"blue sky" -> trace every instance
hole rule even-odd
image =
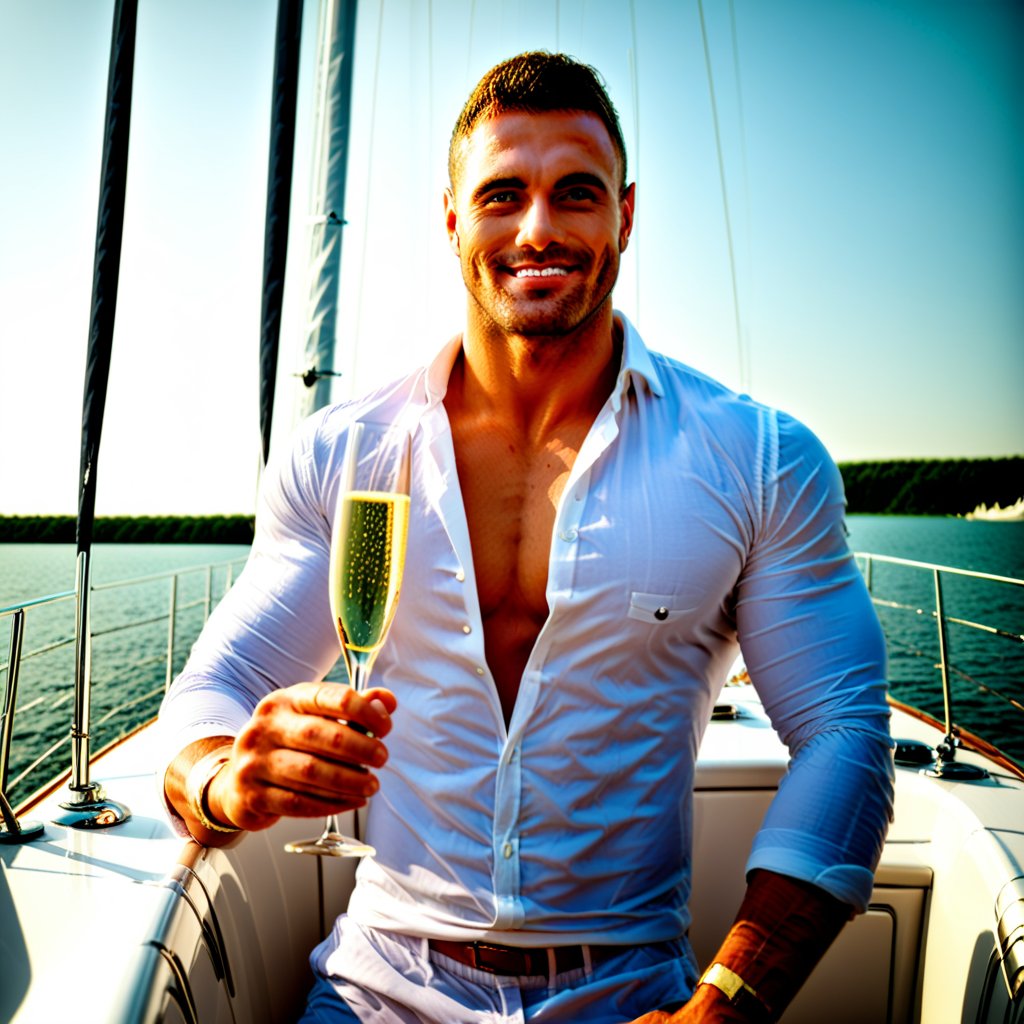
[[[638,192],[637,223],[615,300],[651,345],[805,419],[839,460],[994,455],[1024,452],[1024,131],[1022,75],[1014,66],[1023,26],[1020,5],[996,0],[734,0],[705,0],[703,10],[727,197],[723,198],[698,2],[559,0],[504,2],[366,0],[360,5],[339,340],[337,398],[365,389],[429,356],[462,325],[462,286],[444,235],[441,198],[448,135],[465,95],[482,72],[502,57],[530,48],[562,48],[599,67],[619,108]],[[247,512],[253,508],[257,474],[256,354],[275,4],[268,0],[141,0],[123,270],[97,498],[98,514]],[[78,444],[112,1],[0,0],[0,138],[0,438],[0,514],[72,513],[76,505]],[[303,328],[312,48],[305,62],[276,445],[288,430]],[[725,224],[726,208],[732,225],[737,317]],[[316,3],[307,0],[306,29],[315,27]]]

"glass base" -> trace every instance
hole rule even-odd
[[[285,852],[321,856],[346,857],[361,857],[374,856],[377,851],[370,845],[342,835],[336,832],[328,832],[315,839],[299,840],[285,844]]]

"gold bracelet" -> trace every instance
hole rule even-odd
[[[766,1019],[774,1019],[772,1012],[759,995],[756,990],[739,975],[724,964],[716,962],[709,966],[697,984],[708,984],[718,989],[725,994],[729,1001],[740,1008],[745,1004],[749,1005],[752,999],[757,1008]]]
[[[224,745],[201,758],[193,765],[188,774],[185,788],[188,801],[200,823],[208,830],[221,833],[235,833],[241,831],[238,827],[221,824],[214,820],[207,804],[209,788],[216,775],[230,759],[230,747]]]

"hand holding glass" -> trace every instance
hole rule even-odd
[[[371,669],[385,639],[397,606],[403,574],[409,514],[409,494],[411,470],[411,438],[407,430],[390,425],[356,422],[349,431],[337,511],[332,536],[329,583],[331,609],[351,685],[358,693],[365,690]],[[373,847],[340,835],[335,815],[330,815],[320,838],[287,843],[288,852],[336,856],[362,856],[374,854]],[[360,729],[354,722],[348,727]]]

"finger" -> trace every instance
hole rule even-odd
[[[369,701],[378,700],[384,705],[386,710],[389,715],[393,715],[397,708],[398,703],[397,698],[391,690],[383,687],[370,687],[363,691],[363,696]]]
[[[266,786],[248,802],[248,811],[261,817],[286,817],[319,818],[364,807],[368,798],[351,796],[343,798],[326,798],[315,793],[301,792],[282,787]]]
[[[366,800],[379,790],[379,781],[375,775],[362,766],[338,762],[311,755],[300,754],[290,751],[279,751],[270,761],[274,777],[274,784],[278,787],[330,801]]]
[[[354,727],[359,727],[377,737],[383,737],[391,731],[392,723],[390,711],[388,705],[378,694],[387,694],[392,697],[392,704],[397,703],[389,691],[380,690],[361,694],[354,694],[344,719]]]
[[[277,752],[296,752],[316,758],[332,765],[343,764],[364,772],[366,768],[381,768],[388,759],[388,750],[382,741],[371,735],[356,723],[310,714],[293,713],[279,720],[275,746]]]
[[[353,693],[350,687],[343,684],[323,682],[303,682],[287,688],[286,693],[292,705],[293,709],[303,714],[319,715],[336,719],[342,717],[341,713],[348,699],[347,694]]]
[[[238,800],[250,813],[267,815],[323,813],[325,809],[361,806],[379,790],[379,782],[374,774],[361,767],[343,764],[320,757],[291,750],[278,750],[261,759],[243,762],[235,771],[235,783],[231,788],[231,797]]]
[[[390,710],[398,704],[392,693],[379,687],[361,694],[342,684],[326,683],[301,683],[290,688],[289,692],[294,708],[302,713],[357,723],[377,736],[385,736],[391,729]]]

